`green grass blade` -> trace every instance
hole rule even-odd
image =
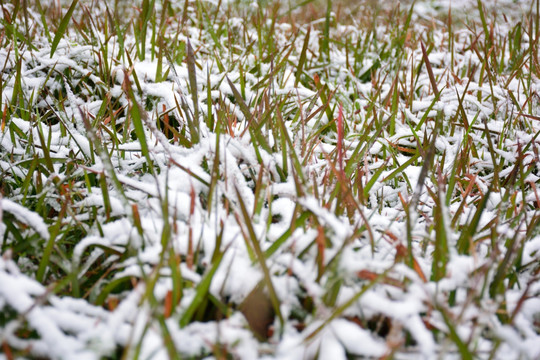
[[[475,234],[483,212],[484,212],[486,206],[492,190],[492,187],[490,186],[486,194],[484,194],[477,206],[477,208],[472,220],[468,226],[464,229],[462,231],[460,238],[458,239],[457,246],[458,252],[461,254],[468,254],[474,235]]]
[[[129,82],[127,87],[126,85],[126,91],[131,103],[130,106],[130,112],[132,120],[136,135],[141,147],[141,151],[143,155],[147,161],[147,165],[152,173],[154,172],[153,162],[151,158],[147,143],[146,134],[144,130],[144,122],[147,116],[146,112],[143,109],[138,103],[132,88]],[[124,76],[128,77],[127,72]]]
[[[295,87],[297,87],[303,73],[303,69],[306,59],[306,55],[309,43],[310,35],[311,31],[311,27],[308,27],[307,33],[306,33],[303,45],[298,63],[297,68],[295,79]]]
[[[78,0],[74,0],[71,5],[67,12],[61,21],[61,22],[57,30],[51,46],[50,57],[52,58],[56,50],[61,39],[64,35],[66,31],[74,11],[78,3]]]
[[[223,257],[224,253],[220,253],[216,258],[209,271],[205,275],[197,287],[195,296],[190,304],[182,316],[180,320],[180,326],[183,327],[187,326],[191,321],[197,310],[201,305],[206,300],[209,295],[209,289],[214,275],[219,267]]]
[[[190,88],[194,111],[193,126],[194,132],[195,133],[191,134],[193,143],[198,143],[200,135],[199,132],[199,114],[198,91],[196,73],[196,69],[195,58],[193,49],[189,40],[188,39],[187,48],[187,56],[186,60],[188,65]]]

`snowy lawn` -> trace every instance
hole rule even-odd
[[[144,0],[136,2],[27,0],[0,4],[0,359],[329,359],[539,359],[540,355],[540,129],[539,1],[481,0],[395,2],[345,1]]]

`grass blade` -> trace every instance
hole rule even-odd
[[[439,93],[436,82],[431,65],[424,45],[421,41],[421,46],[423,58],[429,77],[434,93],[436,97],[439,97]]]
[[[50,57],[52,58],[58,46],[61,39],[64,35],[66,31],[74,11],[78,3],[78,0],[74,0],[71,4],[71,5],[67,12],[61,21],[61,22],[57,30],[51,46]]]
[[[198,91],[196,73],[196,69],[195,58],[193,49],[189,40],[188,39],[187,46],[187,56],[186,60],[188,65],[190,88],[194,111],[193,124],[193,134],[191,134],[193,143],[198,143],[200,135],[199,132],[199,114]]]
[[[283,331],[284,319],[280,309],[280,302],[278,298],[272,281],[270,272],[267,266],[265,256],[262,250],[252,225],[252,221],[241,195],[237,188],[235,188],[240,207],[241,212],[245,222],[244,223],[248,230],[249,236],[259,263],[263,271],[265,284],[268,290],[274,311],[278,317],[281,327],[281,331]]]
[[[205,275],[201,281],[198,285],[196,289],[196,293],[194,298],[182,316],[180,320],[180,326],[183,327],[187,326],[191,321],[196,312],[201,305],[209,295],[209,289],[213,278],[223,258],[224,253],[220,253],[215,259],[209,271]]]

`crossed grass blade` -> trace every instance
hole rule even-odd
[[[183,327],[187,326],[193,319],[199,309],[208,301],[211,296],[209,292],[210,286],[213,279],[214,275],[219,267],[222,260],[223,256],[227,249],[222,252],[218,250],[213,257],[213,261],[212,265],[197,286],[195,290],[195,295],[192,301],[182,315],[179,322],[180,326]]]
[[[239,204],[241,214],[244,220],[244,226],[247,228],[249,240],[254,250],[255,254],[264,276],[264,282],[268,290],[273,309],[279,320],[281,329],[279,331],[284,331],[285,320],[281,312],[280,306],[280,302],[274,287],[266,260],[265,255],[262,250],[254,230],[251,219],[241,195],[237,188],[235,186],[235,190]]]

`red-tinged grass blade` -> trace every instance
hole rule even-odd
[[[132,207],[132,211],[134,224],[140,236],[143,236],[143,230],[139,212],[138,209],[138,205],[136,204],[132,204],[131,207]]]
[[[50,57],[52,58],[58,46],[61,39],[64,35],[66,31],[71,18],[76,6],[77,6],[78,0],[74,0],[71,5],[67,12],[61,21],[61,22],[57,30],[51,46]]]
[[[0,131],[3,133],[5,130],[7,115],[8,106],[9,105],[5,104],[4,109],[2,113],[2,118],[1,122]],[[2,86],[0,86],[0,99],[2,95]]]
[[[356,275],[358,279],[372,281],[376,279],[379,275],[378,273],[368,270],[363,270],[357,271]],[[402,281],[401,281],[394,278],[388,277],[381,281],[382,283],[390,285],[404,289],[404,285]]]
[[[413,257],[413,269],[424,283],[427,283],[428,281],[420,265],[416,259],[417,258]]]
[[[451,226],[455,227],[463,211],[463,210],[467,205],[467,199],[469,195],[475,186],[476,176],[470,175],[465,175],[469,180],[469,182],[466,189],[465,190],[462,194],[462,199],[463,199],[455,213],[453,219],[452,217]]]
[[[2,350],[8,360],[12,360],[16,358],[15,357],[11,348],[7,342],[8,341],[3,341],[2,344]]]
[[[326,236],[323,228],[320,224],[317,228],[318,233],[316,238],[317,250],[317,265],[318,271],[317,282],[320,280],[325,271],[325,256],[326,240]]]
[[[429,77],[435,96],[439,97],[439,92],[438,90],[436,81],[433,72],[424,44],[421,41],[421,46],[423,58]]]
[[[163,314],[165,318],[169,318],[171,316],[173,309],[173,293],[170,289],[166,294],[164,301],[164,314]]]

